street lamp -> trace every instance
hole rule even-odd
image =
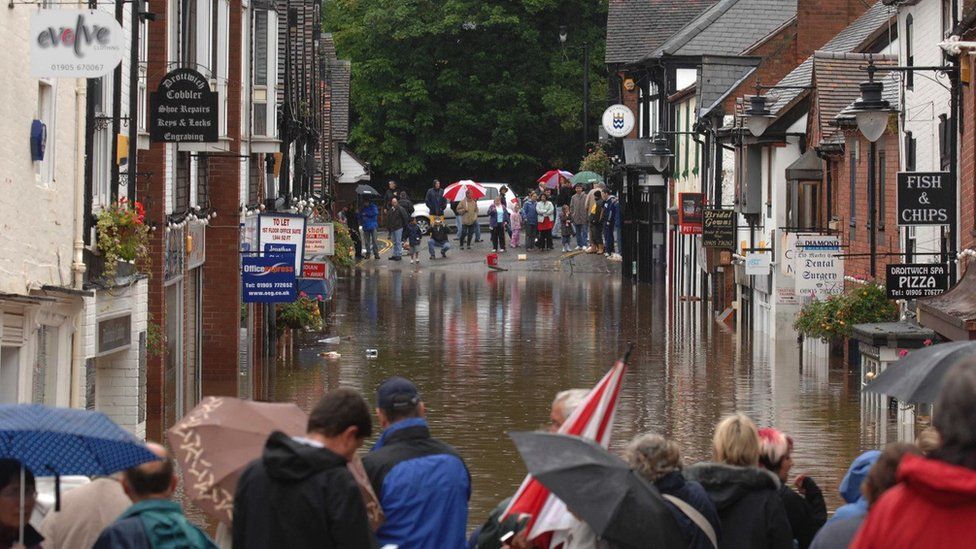
[[[659,173],[664,174],[671,159],[674,155],[668,147],[666,138],[658,134],[652,141],[650,150],[645,154],[652,168]]]
[[[869,209],[869,223],[870,273],[872,278],[876,278],[877,250],[876,236],[877,214],[877,201],[875,163],[877,143],[887,128],[889,116],[892,111],[889,102],[883,99],[884,86],[882,82],[875,81],[874,76],[877,68],[870,59],[867,69],[869,80],[860,84],[861,95],[855,102],[852,108],[855,113],[858,129],[870,143],[867,169],[868,173],[868,185],[867,194]]]
[[[745,111],[745,119],[746,125],[753,136],[760,137],[765,131],[775,118],[766,105],[767,96],[757,94],[750,97],[750,105]]]

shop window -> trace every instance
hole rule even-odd
[[[800,230],[818,230],[820,217],[820,181],[790,181],[788,187],[788,198],[787,224],[791,229]]]
[[[180,213],[185,212],[189,207],[190,187],[191,181],[190,152],[177,152],[176,173],[174,192],[174,203],[173,212]]]
[[[209,155],[205,153],[197,155],[196,169],[197,174],[196,183],[196,205],[205,208],[209,208]]]
[[[905,29],[905,36],[906,66],[910,67],[914,66],[914,54],[913,41],[914,37],[913,18],[912,14],[908,14],[906,18]],[[914,71],[908,70],[906,73],[906,87],[909,89],[913,89],[914,85]]]
[[[20,375],[20,347],[4,346],[0,348],[0,404],[14,404],[18,402],[18,391]]]

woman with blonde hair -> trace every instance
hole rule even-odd
[[[793,536],[779,492],[779,480],[775,475],[759,468],[760,446],[758,431],[754,423],[745,414],[737,413],[723,419],[716,427],[713,439],[713,452],[714,462],[697,464],[687,469],[684,476],[688,479],[699,482],[704,488],[717,509],[721,521],[722,537],[718,547],[722,549],[793,549]]]

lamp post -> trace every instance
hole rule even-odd
[[[875,81],[875,74],[877,68],[871,60],[867,68],[868,80],[860,84],[861,95],[855,102],[853,107],[858,128],[865,138],[870,142],[868,162],[868,193],[869,221],[870,273],[872,278],[876,280],[877,272],[877,212],[876,167],[875,163],[877,148],[877,143],[887,128],[889,116],[892,111],[889,102],[883,99],[883,93],[884,87],[882,82]]]
[[[775,118],[766,105],[767,97],[758,93],[749,98],[750,105],[745,111],[745,119],[746,125],[752,135],[756,137],[762,136],[765,131]]]
[[[582,126],[583,149],[586,154],[588,138],[589,102],[589,46],[587,41],[583,41],[583,87],[582,116],[583,121]],[[561,46],[565,46],[568,36],[568,27],[562,24],[559,28],[559,39]]]
[[[659,173],[664,174],[671,159],[674,155],[668,147],[666,138],[659,134],[652,139],[651,148],[645,155],[653,169]]]

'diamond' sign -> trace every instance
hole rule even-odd
[[[42,9],[31,15],[29,32],[31,75],[35,77],[54,78],[58,77],[87,78],[101,77],[113,71],[123,58],[123,32],[118,22],[107,13],[95,10],[64,10]]]
[[[194,69],[181,68],[170,72],[162,79],[156,91],[150,94],[150,138],[152,142],[191,142],[202,143],[218,141],[218,100],[217,93],[212,91],[206,78]]]
[[[948,172],[900,172],[897,176],[897,184],[898,226],[954,225],[956,221],[956,186],[950,179]]]

